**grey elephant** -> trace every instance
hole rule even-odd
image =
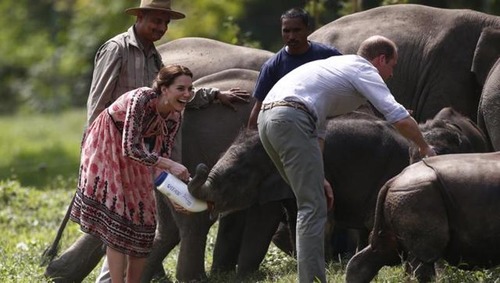
[[[159,201],[158,206],[167,217],[161,217],[154,243],[153,250],[148,259],[148,263],[142,279],[143,282],[149,282],[151,278],[158,275],[159,268],[163,269],[161,265],[164,258],[174,247],[173,243],[180,240],[180,249],[176,269],[176,279],[182,282],[202,281],[207,278],[205,270],[205,253],[207,236],[210,228],[217,218],[211,217],[208,211],[198,213],[188,214],[179,213],[169,207],[171,203]],[[185,110],[182,128],[182,162],[190,171],[194,173],[196,165],[200,162],[206,162],[211,166],[217,161],[221,153],[225,151],[237,135],[241,128],[245,126],[253,104],[253,100],[250,104],[237,104],[237,113],[221,105],[215,105],[199,110]],[[200,87],[209,86],[224,89],[237,85],[252,92],[259,71],[244,69],[230,69],[206,76],[194,82],[195,86]],[[177,233],[172,233],[172,229],[177,229]]]
[[[336,46],[344,54],[355,53],[360,43],[370,36],[377,34],[385,36],[394,41],[399,47],[398,63],[394,71],[394,77],[387,82],[395,98],[407,108],[412,110],[417,121],[421,122],[432,117],[443,107],[451,107],[477,122],[493,144],[496,150],[500,149],[500,130],[498,118],[500,100],[498,66],[500,51],[500,17],[470,10],[443,9],[411,4],[402,4],[381,7],[345,16],[322,27],[310,35],[309,39]],[[479,101],[482,96],[481,108],[478,113]],[[487,76],[494,65],[495,69]]]
[[[329,120],[324,152],[325,175],[335,189],[335,211],[328,217],[338,225],[363,231],[364,239],[362,245],[366,245],[368,232],[372,225],[374,208],[378,191],[385,182],[400,172],[410,161],[409,151],[410,145],[408,141],[400,136],[390,124],[366,113],[356,113]],[[279,191],[284,184],[274,166],[264,150],[256,131],[244,131],[211,169],[202,164],[197,168],[196,175],[188,186],[191,193],[196,197],[213,203],[213,212],[218,213],[236,211],[252,207],[259,203],[261,194],[267,191]],[[478,137],[464,135],[475,132],[477,128],[470,120],[449,109],[445,109],[439,120],[432,120],[423,125],[424,137],[426,133],[428,142],[434,146],[437,152],[449,153],[460,152],[471,152],[477,150],[470,141],[483,138],[484,143],[480,147],[486,147],[486,141],[478,129]],[[240,251],[239,259],[245,258],[245,262],[252,264],[236,268],[235,258],[227,257],[223,263],[229,269],[236,270],[240,278],[257,269],[267,250]],[[274,225],[275,230],[280,220],[267,213],[260,221],[256,221],[248,226],[258,231],[262,225]],[[242,241],[266,241],[266,248],[272,238],[268,235],[258,235],[251,239],[247,238]],[[279,211],[280,203],[267,203]],[[283,237],[293,243],[293,233],[288,237]],[[448,114],[453,121],[444,119]],[[289,219],[294,220],[294,214]],[[455,124],[462,124],[460,128]]]
[[[500,107],[500,59],[499,58],[491,69],[487,77],[482,93],[479,106],[478,115],[478,125],[487,133],[495,151],[500,151],[500,116],[498,110]],[[488,30],[487,34],[493,33],[495,38],[500,38],[500,30]],[[500,42],[498,47],[496,45],[496,51],[500,50]],[[486,38],[490,36],[485,36]]]
[[[193,70],[194,80],[222,71],[235,68],[239,68],[259,71],[261,66],[273,53],[269,51],[230,44],[215,40],[206,38],[194,37],[187,37],[174,40],[161,45],[157,48],[161,55],[165,63],[183,65]]]
[[[418,124],[421,130],[425,139],[431,142],[438,155],[454,153],[483,153],[489,151],[489,143],[487,137],[475,122],[459,113],[450,107],[446,107],[437,113],[433,119],[428,120],[424,123]],[[420,156],[415,147],[410,147],[410,164],[414,163],[420,160]]]
[[[347,264],[346,282],[370,282],[382,266],[400,264],[403,255],[408,273],[416,276],[419,282],[429,282],[435,275],[435,262],[442,259],[453,265],[463,269],[491,267],[500,264],[500,249],[498,245],[500,238],[500,224],[497,217],[500,213],[500,173],[500,152],[493,153],[444,155],[425,159],[410,166],[385,184],[379,194],[376,206],[375,221],[369,246],[358,253]]]

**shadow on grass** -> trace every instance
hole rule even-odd
[[[56,144],[36,152],[22,152],[16,155],[11,163],[0,167],[0,180],[9,179],[18,180],[22,186],[30,186],[39,189],[50,189],[56,187],[60,187],[61,184],[70,185],[76,182],[78,176],[79,158],[79,153],[75,154],[70,154],[64,149],[62,145]],[[67,182],[68,180],[75,180],[75,182]]]

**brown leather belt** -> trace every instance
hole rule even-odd
[[[305,112],[309,115],[315,120],[316,120],[316,118],[305,105],[299,102],[291,101],[276,101],[274,102],[266,103],[261,106],[261,110],[266,110],[271,109],[275,107],[281,106],[290,107],[301,110]]]

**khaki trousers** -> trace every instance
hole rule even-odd
[[[258,124],[259,136],[266,151],[284,179],[291,187],[296,197],[298,210],[297,221],[297,254],[299,282],[303,283],[320,282],[326,282],[324,248],[324,231],[327,215],[326,198],[324,194],[324,170],[322,153],[320,149],[316,132],[316,128],[313,118],[302,110],[284,106],[280,106],[261,111],[258,118]]]

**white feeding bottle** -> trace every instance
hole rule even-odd
[[[158,190],[165,195],[170,199],[176,203],[180,205],[187,210],[193,212],[198,212],[206,210],[208,207],[206,202],[195,198],[190,194],[185,183],[173,175],[163,171],[155,180],[155,185]]]

